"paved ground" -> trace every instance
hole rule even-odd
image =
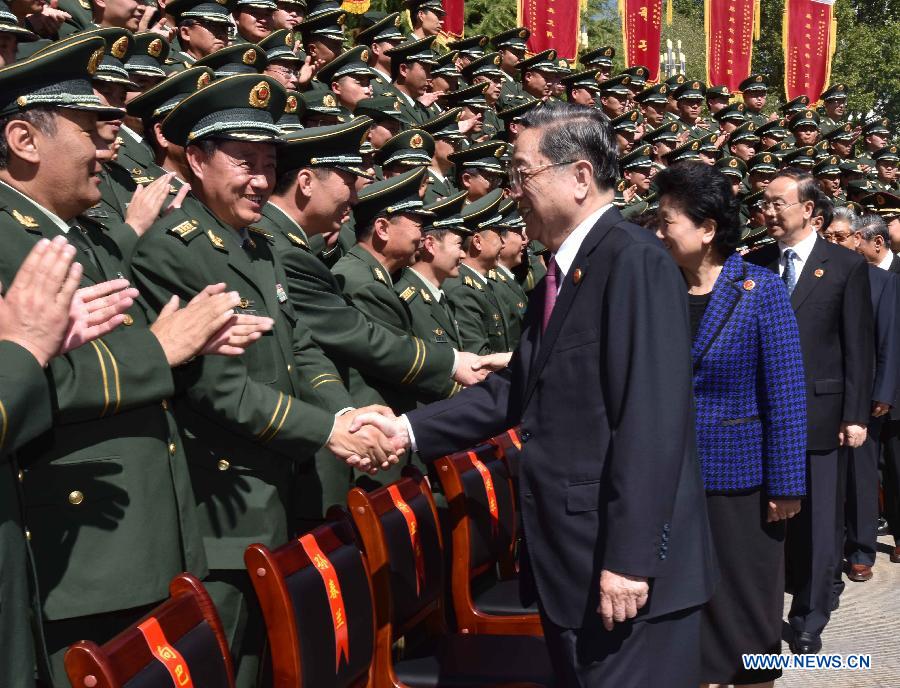
[[[867,670],[822,670],[792,669],[786,670],[782,679],[776,683],[776,688],[900,688],[900,564],[892,564],[888,558],[889,544],[893,544],[892,538],[880,538],[873,580],[863,583],[846,582],[839,609],[835,612],[823,635],[823,654],[837,653],[846,656],[850,654],[871,654],[872,669]],[[786,595],[785,611],[789,608],[790,598]],[[782,652],[791,653],[785,643]]]

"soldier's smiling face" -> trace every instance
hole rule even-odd
[[[192,184],[194,190],[202,200],[223,223],[235,229],[241,229],[260,220],[262,207],[268,200],[275,182],[275,147],[272,143],[235,141],[224,140],[217,143],[210,154],[194,144],[187,147],[187,158],[194,177]]]

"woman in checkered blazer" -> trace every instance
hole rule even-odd
[[[773,272],[744,262],[735,251],[741,237],[737,202],[730,183],[717,169],[700,162],[683,162],[664,171],[655,178],[661,200],[656,231],[681,269],[688,292],[693,339],[692,349],[698,454],[707,492],[707,506],[722,575],[720,586],[704,610],[701,640],[703,682],[726,684],[768,684],[780,675],[780,671],[744,671],[741,654],[781,652],[785,520],[798,513],[805,488],[806,409],[804,376],[798,328],[784,285]]]

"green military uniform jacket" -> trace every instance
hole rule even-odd
[[[413,333],[427,342],[453,349],[462,350],[462,343],[453,310],[445,294],[440,300],[436,299],[422,277],[411,268],[405,268],[394,285],[395,291],[406,304],[410,311]]]
[[[287,280],[272,251],[270,240],[261,230],[252,232],[246,249],[237,231],[222,225],[206,207],[198,204],[194,218],[179,210],[158,221],[136,244],[131,263],[135,282],[152,311],[158,312],[174,294],[187,301],[209,284],[224,282],[242,298],[240,311],[273,317],[276,326],[239,357],[202,356],[179,370],[180,395],[175,400],[175,413],[185,438],[185,447],[209,564],[211,569],[243,569],[243,549],[255,542],[277,547],[291,535],[289,524],[293,517],[290,497],[296,462],[308,460],[329,438],[337,411],[352,404],[336,370],[313,342],[287,297]]]
[[[498,116],[494,108],[489,108],[483,112],[483,126],[481,135],[488,138],[497,138],[499,134],[505,132],[505,128],[502,122]]]
[[[745,110],[745,116],[756,125],[757,128],[763,126],[769,122],[769,116],[765,114],[761,113],[754,114],[748,110]]]
[[[370,82],[373,97],[384,96],[390,96],[399,98],[403,101],[403,98],[390,79],[385,76],[379,69],[372,68],[373,73]]]
[[[446,280],[442,286],[454,308],[464,350],[481,355],[493,353],[507,352],[511,350],[501,308],[490,282],[466,264],[461,264],[459,277]]]
[[[52,360],[48,370],[53,396],[54,428],[15,453],[22,475],[25,526],[30,535],[44,618],[51,621],[126,609],[154,603],[167,597],[170,578],[184,570],[205,577],[206,564],[195,518],[195,508],[182,445],[167,400],[174,393],[174,382],[165,354],[149,328],[145,313],[137,304],[128,311],[126,324],[101,339]],[[52,238],[64,232],[43,209],[9,187],[0,184],[0,226],[5,248],[0,254],[0,280],[8,285],[28,251],[42,237]],[[77,257],[83,266],[82,287],[127,274],[120,248],[97,224],[85,219],[80,223],[92,253],[80,250]]]
[[[503,82],[497,106],[497,110],[504,110],[532,99],[532,97],[524,92],[521,83],[504,72],[503,75]]]
[[[435,111],[433,108],[428,108],[398,90],[397,93],[399,106],[400,116],[410,127],[417,127],[440,113],[439,109]]]
[[[52,422],[49,387],[44,372],[28,351],[13,342],[0,341],[0,563],[0,638],[4,639],[0,652],[0,684],[7,688],[30,688],[33,684],[34,650],[32,641],[30,576],[23,528],[18,464],[13,453],[17,448],[50,428]]]
[[[93,15],[91,3],[87,0],[59,0],[57,8],[68,13],[72,17],[60,26],[58,33],[60,40],[75,34],[98,27],[93,22]]]
[[[458,192],[450,177],[440,178],[430,166],[427,172],[428,176],[428,182],[423,200],[426,205],[433,203],[442,198],[448,197]]]
[[[515,349],[518,345],[520,338],[528,301],[527,295],[524,289],[514,278],[511,273],[506,272],[502,266],[489,271],[488,277],[500,307],[507,333],[510,350]]]

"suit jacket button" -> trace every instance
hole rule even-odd
[[[230,467],[230,462],[226,459],[220,459],[217,463],[217,467],[219,471],[227,471]]]
[[[24,533],[25,538],[27,541],[31,541],[32,537],[31,531],[25,528]]]
[[[69,493],[68,498],[69,503],[76,506],[81,504],[84,500],[84,495],[80,490],[75,490]]]
[[[524,444],[524,442],[528,442],[530,440],[532,436],[530,432],[524,430],[520,432],[520,439]]]
[[[161,403],[161,406],[164,411],[167,410],[168,410],[168,405],[167,400],[163,400]]]
[[[24,476],[24,471],[20,469],[19,471],[18,469],[17,476],[18,482],[23,483],[25,475]]]
[[[168,446],[168,450],[170,454],[174,456],[176,452],[177,448],[175,443],[170,443]]]

